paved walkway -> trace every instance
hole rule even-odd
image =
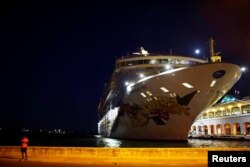
[[[88,164],[88,162],[84,163],[72,163],[52,162],[44,162],[32,161],[26,160],[28,161],[23,160],[21,161],[18,159],[14,159],[0,158],[0,167],[101,167],[99,166],[106,167],[118,166],[123,167],[155,167],[159,166],[170,167],[184,167],[182,166],[189,167],[207,167],[207,164],[195,164],[191,163],[185,164],[176,163],[172,162],[168,164],[164,164],[158,165],[158,164],[138,163],[134,163],[126,162],[118,163],[102,164],[101,162],[94,164]]]

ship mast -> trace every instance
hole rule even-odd
[[[209,45],[210,43],[210,56],[211,62],[214,62],[212,63],[217,62],[221,62],[221,57],[220,54],[219,56],[220,52],[214,53],[214,46],[215,42],[214,42],[213,38],[210,38]]]

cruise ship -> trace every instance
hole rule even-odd
[[[219,139],[223,138],[230,139],[250,139],[250,97],[245,97],[241,99],[237,99],[232,96],[227,95],[223,98],[221,102],[208,109],[201,112],[191,127],[190,133],[189,137],[208,138],[215,138]]]
[[[219,54],[214,52],[214,41],[211,37],[210,42],[210,60],[200,59],[192,57],[175,55],[171,54],[166,55],[158,54],[151,54],[141,47],[139,51],[127,56],[116,59],[114,71],[109,82],[105,84],[104,91],[99,104],[98,109],[99,122],[98,123],[98,133],[102,136],[111,138],[134,139],[171,140],[187,140],[191,125],[200,113],[202,111],[212,106],[238,81],[241,76],[241,68],[237,65],[230,63],[222,62]]]

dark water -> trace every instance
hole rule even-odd
[[[190,148],[213,147],[232,147],[230,148],[239,147],[250,147],[250,141],[238,140],[219,140],[197,139],[190,139],[186,142],[163,141],[136,140],[125,140],[105,138],[101,137],[97,135],[91,135],[87,136],[60,136],[29,136],[29,141],[30,139],[29,146],[48,146],[79,147],[111,147],[115,148],[120,147],[132,147],[137,148],[142,147],[151,148],[149,147],[168,148],[173,148],[184,147]],[[8,138],[10,139],[6,138],[5,139],[3,135],[0,140],[0,145],[8,145],[17,146],[20,144],[18,138],[14,139]]]
[[[92,138],[80,139],[74,139],[73,143],[78,143],[78,144],[74,146],[80,146],[82,142],[86,144],[82,144],[82,146],[91,147],[91,146],[96,147],[153,147],[163,148],[184,147],[198,147],[196,148],[203,147],[250,147],[250,141],[234,141],[210,140],[194,139],[190,139],[186,142],[163,141],[159,141],[131,140],[127,140],[113,139],[96,136]]]

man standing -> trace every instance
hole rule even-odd
[[[21,138],[21,148],[22,158],[23,160],[25,155],[25,159],[26,161],[28,157],[27,156],[27,151],[28,141],[29,141],[27,137],[26,136],[23,136],[22,140]]]

